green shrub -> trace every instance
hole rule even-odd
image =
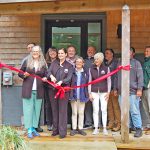
[[[23,138],[24,137],[22,137],[18,134],[16,129],[12,128],[9,126],[0,126],[0,149],[5,150],[28,150],[29,148],[28,149],[27,144]]]

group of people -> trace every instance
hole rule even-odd
[[[46,54],[45,59],[40,46],[39,46],[32,43],[28,45],[29,55],[23,59],[21,66],[22,73],[17,74],[23,79],[22,92],[23,105],[24,123],[27,133],[28,138],[32,138],[39,135],[40,130],[39,125],[40,115],[43,99],[45,104],[46,120],[48,126],[48,130],[52,130],[52,136],[59,135],[60,138],[65,138],[67,134],[67,124],[70,118],[71,122],[71,130],[70,135],[73,136],[79,134],[86,136],[85,128],[93,126],[93,135],[99,134],[100,128],[102,126],[104,135],[108,135],[108,129],[115,131],[119,131],[121,127],[121,112],[120,108],[121,102],[121,73],[119,72],[98,83],[87,86],[76,88],[66,92],[64,98],[59,98],[61,97],[54,98],[58,90],[47,83],[48,80],[59,86],[65,87],[68,86],[79,86],[90,82],[107,74],[117,68],[122,63],[114,57],[114,51],[111,49],[106,49],[104,53],[100,52],[96,52],[96,48],[93,46],[89,46],[87,50],[87,58],[85,59],[77,55],[75,46],[71,45],[66,48],[57,49],[54,47],[49,48]],[[142,68],[141,64],[134,57],[135,51],[134,47],[130,49],[130,65],[131,63],[130,77],[130,131],[135,130],[134,136],[138,137],[142,136],[142,122],[140,110],[140,98],[144,99],[142,103],[148,119],[150,121],[150,58],[150,47],[146,47],[145,54],[145,61]],[[150,128],[150,122],[146,124],[149,131]],[[142,77],[144,72],[144,78]]]

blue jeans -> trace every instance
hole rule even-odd
[[[130,121],[129,126],[129,128],[134,128],[132,127],[138,128],[142,128],[142,122],[141,117],[139,104],[140,100],[140,98],[135,95],[130,95],[129,100],[130,100],[129,105],[130,105],[129,110],[129,116],[130,120],[128,121]],[[119,94],[119,103],[121,109],[121,97]]]

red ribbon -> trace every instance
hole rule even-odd
[[[103,80],[104,80],[110,76],[114,75],[114,74],[123,69],[124,70],[129,71],[130,69],[130,65],[126,65],[128,66],[120,66],[111,72],[101,77],[86,84],[83,84],[79,86],[65,87],[59,86],[56,84],[47,80],[46,82],[55,88],[58,89],[57,94],[56,92],[55,98],[61,97],[59,98],[62,99],[63,99],[65,95],[65,92],[72,90],[72,89],[85,87],[92,84],[95,84]],[[24,73],[22,74],[26,73],[21,70],[11,66],[9,66],[5,64],[0,63],[0,68],[4,67],[19,73]],[[29,75],[40,80],[42,80],[42,78],[36,75],[32,74]]]

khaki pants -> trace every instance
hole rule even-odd
[[[113,91],[111,91],[110,94],[108,102],[108,108],[107,106],[108,110],[108,115],[109,125],[115,125],[113,124],[120,125],[121,125],[121,113],[119,104],[118,100],[118,96],[114,96]]]
[[[37,95],[36,91],[32,91],[31,98],[29,99],[25,99],[24,97],[23,102],[23,108],[24,120],[24,124],[26,129],[33,127],[36,128],[38,127],[40,115],[42,103],[42,99],[37,99],[37,97],[36,99]]]
[[[85,102],[80,102],[80,100],[76,100],[78,101],[71,101],[72,113],[72,127],[75,131],[77,128],[77,122],[78,122],[78,129],[81,129],[79,130],[83,129],[84,116]],[[77,121],[77,117],[79,117],[78,120],[78,121]]]

